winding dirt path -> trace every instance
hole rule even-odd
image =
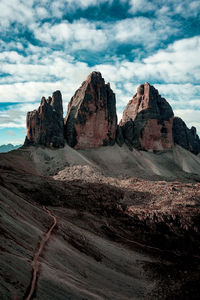
[[[57,223],[56,217],[44,206],[43,207],[43,208],[50,216],[53,220],[53,224],[52,225],[48,231],[44,236],[41,242],[40,241],[39,247],[36,253],[35,254],[33,261],[33,272],[32,279],[30,287],[30,290],[27,297],[26,296],[25,300],[30,300],[35,290],[36,285],[37,275],[39,267],[39,262],[38,260],[42,252],[45,245],[49,239],[53,230]]]

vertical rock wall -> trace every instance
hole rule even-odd
[[[64,129],[63,114],[62,97],[60,91],[53,92],[52,99],[50,96],[48,99],[42,98],[40,105],[38,109],[27,113],[26,125],[27,129],[27,134],[25,142],[25,145],[42,145],[50,147],[63,147],[65,142],[64,139]]]
[[[121,127],[124,138],[124,140],[130,148],[132,146],[141,149],[149,151],[159,150],[167,150],[172,148],[174,144],[172,134],[173,116],[173,112],[171,107],[165,99],[160,96],[158,92],[154,87],[147,83],[138,86],[137,92],[127,105],[123,113],[122,119],[119,125]]]
[[[88,77],[86,81],[83,82],[81,87],[76,91],[69,104],[67,114],[65,118],[65,136],[68,144],[76,149],[80,149],[95,148],[104,145],[113,145],[115,142],[115,138],[117,123],[115,95],[111,89],[109,84],[105,84],[104,80],[99,72],[92,72]]]

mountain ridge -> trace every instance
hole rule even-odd
[[[162,112],[162,108],[167,106],[156,91],[155,105],[151,106],[151,87],[146,87],[150,92],[144,93],[145,86],[132,98],[137,107],[135,118],[130,118],[121,126],[116,124],[115,99],[110,88],[98,74],[97,81],[91,82],[91,78],[83,84],[89,96],[80,89],[81,99],[76,99],[77,92],[69,106],[69,112],[74,107],[75,114],[70,125],[72,129],[70,137],[75,140],[73,147],[67,144],[65,140],[66,124],[63,119],[61,93],[57,90],[50,99],[42,98],[39,109],[28,114],[28,128],[25,146],[12,152],[0,154],[0,205],[2,217],[0,224],[1,237],[0,242],[0,280],[0,293],[6,299],[26,299],[32,290],[34,299],[64,300],[101,299],[187,299],[199,299],[200,241],[200,156],[194,154],[196,133],[194,129],[187,131],[181,121],[181,133],[174,127],[174,136],[180,134],[182,145],[172,144],[166,150],[164,146],[169,136],[168,128],[172,128],[172,114],[170,110]],[[96,132],[102,133],[97,127],[94,136],[90,126],[95,125],[97,114],[104,125],[102,134],[96,138]],[[152,131],[152,144],[147,143],[147,133],[151,128],[148,122],[156,127]],[[108,135],[105,143],[105,132],[116,134],[115,141]],[[80,137],[90,144],[85,148]],[[80,100],[77,111],[76,103]],[[111,108],[108,100],[112,102]]]
[[[8,144],[6,144],[0,145],[0,153],[5,153],[10,151],[15,150],[21,147],[22,145],[23,144],[15,145],[14,145],[10,143]]]
[[[56,148],[63,147],[65,143],[76,149],[83,149],[96,148],[101,146],[112,145],[117,142],[121,146],[125,143],[131,151],[134,148],[151,152],[158,151],[164,151],[172,149],[176,143],[196,155],[200,153],[200,140],[196,132],[196,127],[188,128],[182,119],[175,117],[172,109],[167,100],[160,96],[158,91],[148,83],[141,84],[138,88],[136,93],[128,103],[123,113],[122,119],[117,125],[116,104],[115,95],[111,88],[109,83],[106,84],[100,72],[92,72],[75,93],[68,105],[66,117],[63,118],[62,113],[63,109],[62,104],[62,97],[60,91],[53,92],[56,96],[49,97],[47,100],[43,97],[39,108],[27,114],[27,134],[24,146],[33,145],[42,145]]]

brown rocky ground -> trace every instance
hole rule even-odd
[[[135,176],[121,175],[111,177],[106,167],[102,171],[96,163],[100,151],[94,152],[91,161],[81,152],[56,152],[39,149],[34,152],[23,150],[23,155],[18,151],[0,157],[0,203],[1,207],[0,272],[0,294],[2,299],[24,299],[30,286],[32,271],[31,262],[42,238],[52,224],[52,220],[41,205],[46,205],[57,220],[57,224],[39,260],[40,264],[35,293],[33,299],[199,299],[200,266],[199,262],[200,238],[199,228],[200,220],[200,184],[197,176],[184,176],[175,181],[171,177],[165,178],[150,176],[148,180],[139,178],[139,172],[135,171]],[[50,172],[56,169],[54,177],[46,176],[41,172],[46,165]],[[112,161],[111,168],[117,168]],[[152,169],[159,169],[156,165]]]

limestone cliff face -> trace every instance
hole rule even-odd
[[[152,86],[148,83],[144,83],[138,87],[137,92],[127,105],[123,113],[122,119],[119,124],[125,141],[129,147],[134,147],[145,150],[150,151],[158,150],[158,151],[171,149],[174,146],[172,134],[173,116],[173,112],[171,107],[167,101],[159,95],[158,91]]]
[[[69,104],[67,114],[64,121],[65,127],[65,136],[68,144],[76,149],[80,149],[95,148],[104,145],[112,145],[115,143],[115,139],[117,123],[115,95],[110,87],[110,83],[106,84],[104,80],[99,72],[92,72],[88,77],[86,81],[83,82],[81,87],[76,91]]]
[[[92,72],[75,93],[68,106],[68,111],[64,120],[63,115],[62,97],[60,91],[54,92],[52,96],[47,99],[42,98],[39,109],[27,113],[27,135],[24,145],[40,145],[57,148],[63,147],[66,142],[72,147],[76,149],[83,149],[96,148],[101,146],[112,145],[116,142],[121,146],[126,143],[130,149],[137,148],[135,149],[150,151],[160,151],[172,149],[175,143],[179,145],[195,154],[200,154],[200,140],[193,126],[190,130],[185,124],[182,119],[175,117],[171,107],[167,101],[159,95],[158,91],[148,83],[142,84],[138,87],[137,92],[128,103],[123,113],[122,119],[117,126],[116,105],[115,95],[112,90],[108,82],[107,85],[99,72]]]
[[[175,117],[173,123],[173,133],[174,143],[175,143],[190,151],[195,154],[196,154],[200,153],[200,140],[196,132],[196,128],[195,127],[191,127],[191,129],[188,128],[185,123],[181,118]]]
[[[27,134],[25,142],[25,145],[42,145],[50,147],[63,147],[65,143],[64,140],[64,129],[63,114],[62,97],[60,91],[53,92],[52,98],[45,99],[44,96],[41,100],[41,103],[38,109],[27,113],[26,128],[27,126]]]

